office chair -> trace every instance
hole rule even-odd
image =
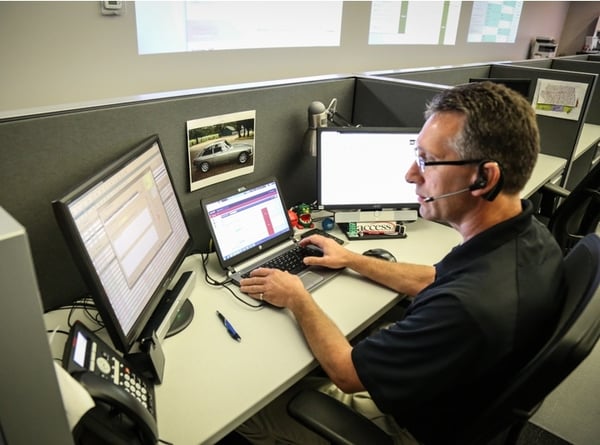
[[[587,234],[596,231],[600,220],[600,162],[598,162],[586,175],[578,185],[571,192],[559,186],[549,183],[542,188],[542,211],[549,218],[548,226],[565,254],[570,250],[577,241]],[[555,204],[562,199],[559,205]]]
[[[546,396],[551,392],[588,356],[600,336],[600,237],[594,232],[583,237],[571,250],[565,258],[566,294],[560,319],[551,337],[538,353],[525,365],[497,398],[475,418],[470,426],[460,433],[460,439],[455,442],[462,445],[478,445],[494,443],[516,444],[522,428],[539,407]],[[316,390],[302,390],[287,404],[290,415],[308,428],[316,432],[334,444],[392,444],[391,438],[374,424],[342,403]]]

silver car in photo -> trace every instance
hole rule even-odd
[[[210,145],[202,150],[193,160],[193,165],[202,172],[206,174],[214,165],[235,162],[239,164],[245,164],[253,157],[253,145],[244,143],[237,143],[231,144],[224,140]]]

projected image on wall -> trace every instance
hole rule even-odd
[[[385,1],[372,1],[368,44],[373,45],[422,44],[455,45],[461,6],[461,1]]]

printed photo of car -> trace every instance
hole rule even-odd
[[[192,161],[195,168],[204,173],[208,172],[214,165],[236,162],[239,164],[245,164],[253,157],[253,145],[244,143],[236,143],[232,144],[223,140],[210,145],[202,150]]]

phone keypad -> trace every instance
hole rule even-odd
[[[154,415],[154,401],[145,381],[140,378],[124,363],[117,357],[106,353],[99,348],[97,342],[91,343],[90,360],[90,371],[98,371],[98,374],[117,385],[121,387],[134,397],[147,409]]]

